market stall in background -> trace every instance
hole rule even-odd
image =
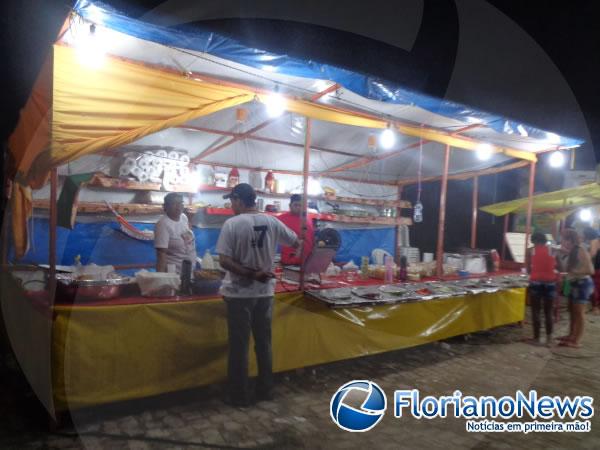
[[[220,381],[225,377],[226,331],[224,308],[218,296],[220,277],[215,245],[222,223],[234,213],[222,196],[240,181],[251,184],[257,190],[259,210],[276,215],[287,209],[291,193],[303,194],[303,219],[316,221],[315,249],[302,266],[279,267],[273,334],[275,371],[279,371],[406,347],[523,320],[525,279],[517,272],[503,271],[495,249],[476,249],[479,177],[526,167],[530,169],[527,234],[530,228],[535,167],[538,154],[571,150],[582,143],[454,103],[418,94],[348,70],[253,49],[213,33],[173,31],[128,18],[98,2],[80,1],[62,29],[9,144],[14,169],[10,219],[3,224],[3,313],[14,350],[32,386],[50,412],[158,394]],[[180,274],[156,274],[152,236],[167,192],[182,192],[201,261],[188,291],[181,293]],[[448,179],[473,179],[473,195],[464,206],[472,213],[471,248],[454,254],[444,252],[445,203]],[[403,186],[441,180],[440,211],[435,255],[411,246],[411,224],[427,217],[420,199],[403,199]]]

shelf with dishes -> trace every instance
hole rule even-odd
[[[140,182],[135,180],[110,177],[101,173],[97,173],[93,177],[87,184],[88,187],[102,188],[107,189],[145,191],[163,191],[161,183],[145,182]],[[412,208],[411,202],[404,200],[389,200],[353,197],[335,196],[336,197],[316,196],[309,196],[309,200],[317,200],[338,203],[347,203],[388,208]],[[188,185],[176,185],[170,190],[171,192],[192,193],[196,193],[228,192],[231,188],[222,186],[206,185],[201,185],[194,189]],[[273,192],[257,189],[256,191],[257,195],[272,198],[276,198],[289,199],[291,194]]]

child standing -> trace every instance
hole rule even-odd
[[[540,312],[543,307],[545,319],[546,344],[550,346],[552,341],[553,321],[553,307],[556,296],[556,282],[557,278],[556,265],[556,261],[554,257],[550,255],[547,245],[547,240],[544,234],[540,232],[534,232],[531,238],[534,248],[528,249],[526,263],[528,271],[530,275],[530,281],[528,290],[532,311],[532,315],[534,338],[534,343],[540,343],[540,333],[541,327]]]

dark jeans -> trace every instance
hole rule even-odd
[[[551,335],[553,330],[553,313],[554,301],[556,294],[556,288],[554,283],[530,283],[529,290],[530,299],[532,310],[532,315],[534,334],[534,338],[537,339],[540,337],[541,322],[540,317],[542,306],[544,310],[546,335]]]
[[[233,398],[246,400],[250,400],[250,393],[248,383],[248,359],[250,331],[252,331],[255,343],[255,351],[258,367],[258,376],[256,389],[258,394],[265,394],[270,392],[273,386],[272,363],[271,329],[273,297],[243,298],[235,298],[224,298],[227,308],[228,332],[229,351],[228,358],[228,378],[230,394]]]

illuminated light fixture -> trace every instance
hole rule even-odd
[[[309,178],[308,181],[307,191],[308,195],[315,196],[319,195],[323,192],[322,189],[320,181],[313,178]]]
[[[267,71],[272,73],[277,71],[277,67],[269,65],[264,65],[263,68],[263,70]]]
[[[279,92],[278,86],[276,86],[274,92],[268,95],[265,100],[266,112],[269,117],[274,118],[281,116],[285,110],[285,100]]]
[[[197,191],[201,186],[203,183],[203,175],[201,171],[196,166],[195,170],[190,171],[189,176],[189,180],[188,182],[189,186]]]
[[[394,145],[396,141],[396,136],[394,131],[392,130],[390,125],[388,123],[388,127],[381,132],[379,139],[380,144],[383,149],[391,149]]]
[[[522,137],[528,137],[528,133],[524,126],[520,124],[517,127],[517,129]]]
[[[551,132],[547,132],[546,135],[546,141],[551,144],[559,144],[561,140],[560,136],[556,134]]]
[[[467,122],[471,123],[472,124],[479,124],[483,123],[483,120],[479,118],[471,116],[467,116],[466,118]]]
[[[587,208],[585,209],[580,210],[579,215],[579,219],[584,222],[591,222],[592,220],[592,213],[590,209]]]
[[[549,162],[550,166],[554,168],[558,168],[562,167],[565,163],[565,157],[562,151],[555,151],[550,155],[549,160]]]
[[[493,147],[489,144],[481,144],[477,146],[476,150],[476,154],[479,159],[483,161],[488,160],[490,159],[493,153]]]
[[[97,29],[96,25],[92,23],[89,27],[89,32],[77,39],[76,44],[76,50],[79,62],[84,66],[91,69],[99,69],[104,65],[105,59],[105,52],[100,31]]]

